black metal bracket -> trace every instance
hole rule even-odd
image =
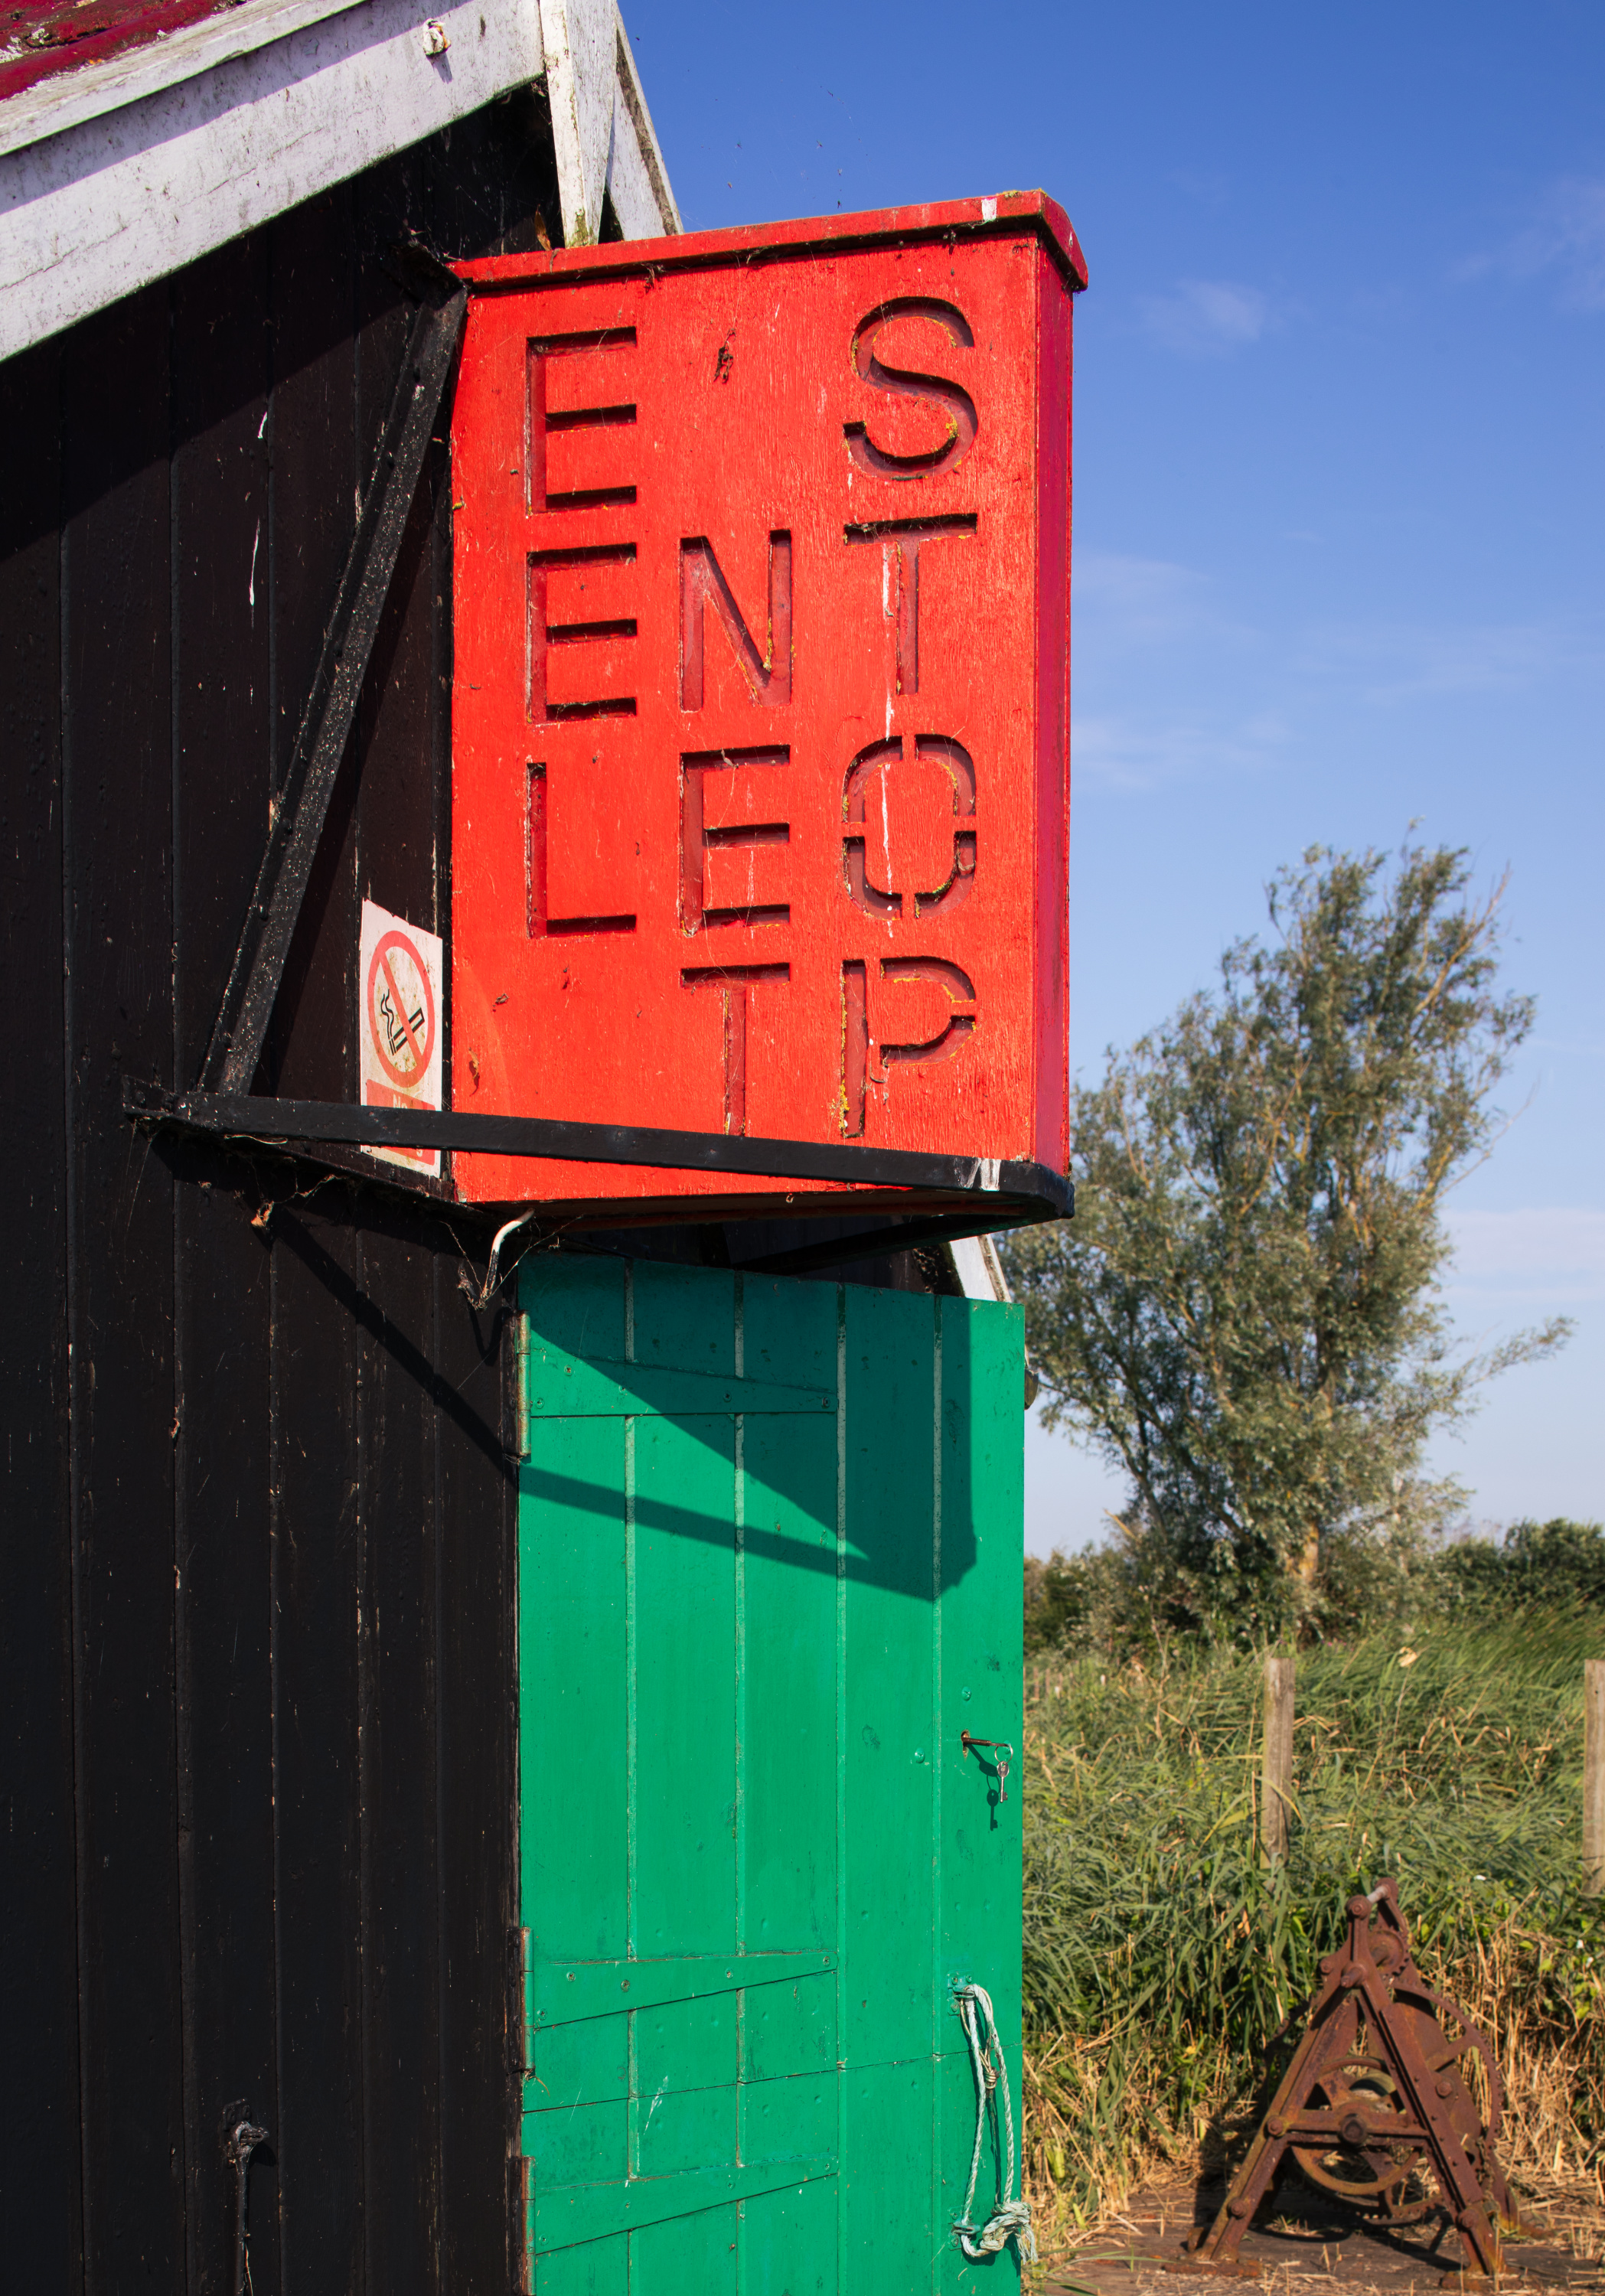
[[[983,1159],[830,1144],[422,1108],[381,1108],[246,1095],[169,1093],[160,1086],[125,1077],[122,1105],[131,1118],[171,1123],[193,1131],[265,1144],[311,1143],[366,1147],[403,1147],[909,1189],[955,1199],[952,1210],[977,1219],[971,1234],[1071,1215],[1075,1191],[1068,1177],[1034,1161]],[[923,1239],[910,1224],[888,1231],[902,1250]],[[838,1259],[847,1255],[845,1238],[833,1246]],[[772,1256],[796,1267],[796,1253]],[[822,1255],[833,1247],[801,1247]]]
[[[465,325],[467,294],[450,272],[419,250],[408,250],[406,269],[410,291],[424,293],[386,419],[374,474],[362,507],[315,677],[200,1080],[204,1089],[248,1094],[255,1075],[373,648],[425,455]]]

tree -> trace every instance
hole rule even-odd
[[[1496,989],[1503,883],[1484,901],[1470,900],[1464,853],[1406,848],[1390,875],[1384,856],[1313,849],[1267,889],[1273,937],[1226,950],[1216,990],[1194,996],[1075,1096],[1076,1218],[1010,1238],[1004,1256],[1048,1400],[1044,1417],[1097,1447],[1130,1480],[1130,1501],[1119,1526],[1131,1569],[1170,1620],[1253,1639],[1353,1609],[1367,1568],[1460,1496],[1421,1479],[1421,1451],[1433,1429],[1467,1415],[1482,1381],[1560,1345],[1568,1327],[1560,1320],[1478,1356],[1456,1356],[1435,1282],[1450,1248],[1441,1215],[1445,1193],[1489,1152],[1502,1124],[1492,1097],[1534,1019],[1533,1001]]]

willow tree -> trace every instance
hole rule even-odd
[[[1313,849],[1268,889],[1272,934],[1227,949],[1217,984],[1124,1054],[1110,1053],[1101,1081],[1075,1095],[1077,1218],[1011,1239],[1005,1253],[1045,1394],[1045,1419],[1100,1449],[1130,1482],[1121,1530],[1174,1615],[1257,1636],[1317,1618],[1357,1554],[1442,1509],[1451,1493],[1422,1478],[1422,1451],[1434,1429],[1465,1416],[1487,1377],[1560,1344],[1564,1322],[1525,1332],[1484,1355],[1457,1353],[1437,1283],[1451,1247],[1442,1214],[1445,1193],[1488,1152],[1503,1124],[1494,1096],[1535,1015],[1531,998],[1502,993],[1497,982],[1503,886],[1476,900],[1464,853],[1407,848],[1397,859]]]

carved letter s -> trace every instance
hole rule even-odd
[[[875,354],[875,345],[883,326],[898,317],[922,317],[942,329],[951,343],[966,348],[974,347],[971,328],[956,307],[938,299],[910,297],[888,300],[865,316],[854,333],[851,354],[856,373],[867,383],[902,397],[935,401],[946,410],[947,436],[938,447],[926,453],[909,455],[890,455],[872,443],[862,421],[844,425],[844,434],[852,460],[866,473],[902,480],[953,471],[963,460],[978,434],[979,420],[973,399],[957,384],[945,378],[883,365]]]

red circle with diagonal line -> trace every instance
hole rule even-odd
[[[381,1068],[399,1088],[418,1090],[427,1071],[434,1046],[437,1021],[433,991],[422,954],[405,933],[393,931],[381,938],[370,963],[366,989],[366,1014],[371,1035]]]

